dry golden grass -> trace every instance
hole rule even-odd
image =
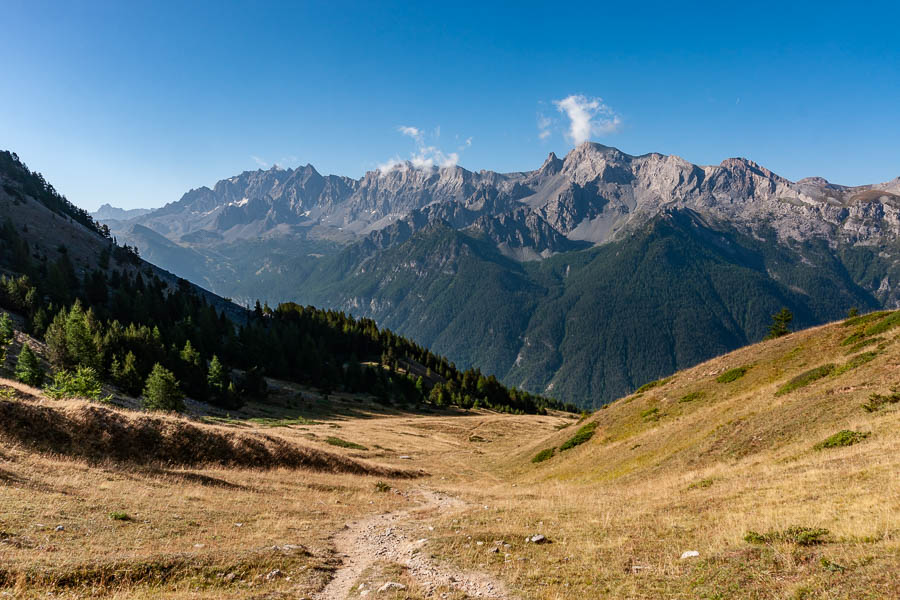
[[[877,334],[884,339],[859,351],[878,350],[873,360],[776,397],[780,385],[798,374],[826,363],[844,364],[853,357],[841,343],[859,327],[832,324],[747,348],[684,371],[663,385],[618,401],[588,418],[598,425],[592,440],[535,465],[530,460],[541,449],[561,445],[580,427],[567,415],[523,416],[386,411],[366,402],[338,395],[330,403],[293,388],[284,398],[304,398],[260,416],[306,417],[274,427],[250,421],[219,421],[218,429],[278,436],[289,442],[371,464],[429,473],[420,479],[390,479],[391,492],[376,492],[377,477],[278,469],[214,468],[185,469],[94,466],[79,460],[38,454],[8,441],[0,446],[0,575],[6,588],[26,598],[46,595],[185,598],[302,597],[322,587],[339,563],[330,536],[349,520],[411,507],[415,494],[394,494],[427,487],[467,500],[468,506],[457,510],[421,512],[403,526],[409,539],[428,538],[428,555],[462,569],[493,573],[519,598],[900,598],[900,457],[900,404],[886,404],[870,414],[861,408],[872,393],[886,394],[900,383],[900,327]],[[747,532],[780,532],[794,526],[829,529],[822,544],[808,546],[784,541],[758,545],[743,541]],[[371,588],[393,579],[410,586],[403,597],[426,598],[429,593],[397,565],[377,563],[359,579]],[[841,449],[815,450],[814,445],[842,429],[871,433],[864,441]],[[727,384],[715,381],[722,372],[749,365],[746,375]],[[332,436],[364,446],[366,450],[339,448],[324,442]],[[526,535],[548,535],[551,544],[525,544]],[[131,517],[127,522],[109,518],[117,510]],[[679,559],[686,550],[698,550],[699,558]],[[264,575],[278,568],[284,575],[268,581]]]

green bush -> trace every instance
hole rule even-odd
[[[870,433],[848,430],[842,430],[814,446],[816,450],[844,447],[853,445],[862,441],[869,437]]]
[[[673,379],[671,375],[670,377],[659,379],[645,384],[638,388],[635,393],[639,394],[647,391],[654,388],[663,386]]]
[[[703,398],[706,392],[698,390],[698,391],[691,392],[683,396],[679,401],[685,403],[694,401]]]
[[[895,404],[900,402],[900,392],[894,392],[889,395],[883,395],[875,393],[871,394],[867,403],[863,404],[862,407],[865,411],[870,413],[879,410],[884,406],[888,404]]]
[[[353,442],[347,441],[337,437],[331,436],[325,439],[328,444],[336,446],[345,448],[363,450],[367,450],[368,448],[362,445]]]
[[[374,486],[376,492],[387,492],[392,489],[390,485],[382,481],[377,481]]]
[[[900,325],[900,311],[894,311],[879,321],[865,328],[864,332],[866,336],[873,336],[883,333]]]
[[[560,451],[564,451],[573,448],[590,440],[593,436],[598,425],[597,421],[593,421],[584,425],[577,431],[575,435],[561,445],[559,449]]]
[[[848,327],[867,324],[879,319],[891,313],[889,311],[879,311],[846,319],[842,324],[843,326]]]
[[[836,364],[829,363],[804,372],[785,383],[776,392],[776,396],[785,394],[808,385],[816,381],[832,374],[836,368]]]
[[[556,448],[547,448],[537,453],[531,460],[532,463],[539,463],[548,460],[554,456]]]
[[[158,363],[156,363],[147,379],[143,392],[142,404],[145,409],[153,410],[182,412],[185,408],[183,400],[184,396],[173,373]]]
[[[782,531],[771,531],[765,534],[761,534],[751,530],[746,533],[744,540],[749,543],[758,544],[771,544],[779,542],[791,543],[803,546],[810,546],[825,543],[824,536],[829,535],[829,530],[822,528],[813,528],[798,526],[794,526]]]
[[[109,514],[109,518],[113,520],[122,521],[131,521],[132,517],[126,513],[122,511],[114,511]]]
[[[101,398],[102,386],[96,371],[90,367],[78,367],[75,371],[61,370],[54,374],[52,382],[45,388],[45,392],[51,397],[56,399],[73,398],[86,398],[96,400],[108,400],[109,398]]]
[[[746,374],[749,369],[747,366],[743,366],[731,369],[719,375],[715,380],[719,383],[729,383],[741,378]]]
[[[660,415],[658,407],[654,407],[641,412],[641,418],[646,422],[658,421],[661,415]]]
[[[881,353],[878,351],[871,351],[862,353],[851,358],[844,364],[839,367],[834,371],[834,375],[836,376],[846,372],[852,369],[867,363],[877,357]]]

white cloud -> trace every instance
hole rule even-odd
[[[383,175],[393,170],[405,170],[409,168],[424,170],[452,167],[459,163],[459,152],[452,152],[446,153],[436,146],[426,144],[425,139],[426,135],[423,129],[411,126],[404,125],[396,127],[398,132],[415,140],[415,149],[410,155],[408,159],[401,159],[398,155],[378,165],[377,170]],[[440,125],[434,129],[433,135],[436,140],[440,135]],[[466,145],[457,149],[461,151],[470,146],[472,138],[466,139]]]
[[[541,113],[538,113],[537,122],[539,133],[538,135],[539,139],[544,140],[548,138],[552,133],[550,128],[553,122],[550,118]]]
[[[252,154],[250,158],[260,167],[263,168],[268,168],[268,163],[263,160],[259,157]]]
[[[571,122],[565,136],[569,141],[576,145],[588,140],[593,136],[607,135],[616,132],[621,125],[621,118],[599,98],[592,98],[582,95],[571,95],[563,99],[553,102],[559,112],[565,114]]]

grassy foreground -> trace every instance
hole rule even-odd
[[[337,473],[303,468],[192,467],[106,463],[42,452],[0,434],[0,588],[20,597],[84,597],[246,598],[311,597],[326,584],[343,558],[334,551],[333,534],[357,518],[411,509],[416,489],[438,490],[466,502],[452,511],[431,511],[397,524],[436,562],[493,575],[517,598],[900,598],[900,410],[900,319],[889,313],[824,326],[749,347],[692,368],[620,400],[580,422],[568,416],[508,416],[483,412],[426,414],[382,409],[356,398],[333,396],[330,404],[309,401],[278,414],[248,413],[206,420],[217,430],[272,436],[287,443],[382,469],[372,474]],[[458,592],[421,587],[399,564],[378,564],[379,572],[365,571],[360,582],[370,591],[388,579],[408,585],[404,592],[374,594],[385,598],[464,597]],[[391,471],[425,471],[417,478],[390,478]],[[551,543],[525,543],[526,536],[545,535]]]

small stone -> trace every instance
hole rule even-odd
[[[411,460],[412,458],[411,456],[407,455],[402,455],[397,458],[404,460]]]
[[[389,591],[401,590],[405,590],[406,586],[400,583],[394,582],[387,582],[381,586],[378,590],[379,593]]]
[[[65,528],[63,525],[59,525],[55,527],[55,531],[60,532],[65,530]]]
[[[692,550],[688,550],[690,551],[686,551],[679,557],[683,560],[685,559],[699,557],[700,553],[698,551]]]
[[[536,534],[538,535],[535,535],[530,538],[530,542],[533,543],[538,544],[549,543],[549,541],[545,536],[541,534]]]
[[[477,540],[476,545],[480,546],[484,545],[484,542],[482,541],[478,541]]]
[[[499,553],[499,548],[495,547],[493,547],[487,552],[492,553]]]
[[[280,577],[283,575],[282,571],[279,569],[273,569],[273,570],[266,574],[266,580],[271,581]]]
[[[235,573],[231,572],[230,572],[223,577],[224,581],[228,582],[232,582],[235,578],[236,577]]]
[[[205,547],[205,544],[201,543],[194,544],[194,548],[200,549]]]

